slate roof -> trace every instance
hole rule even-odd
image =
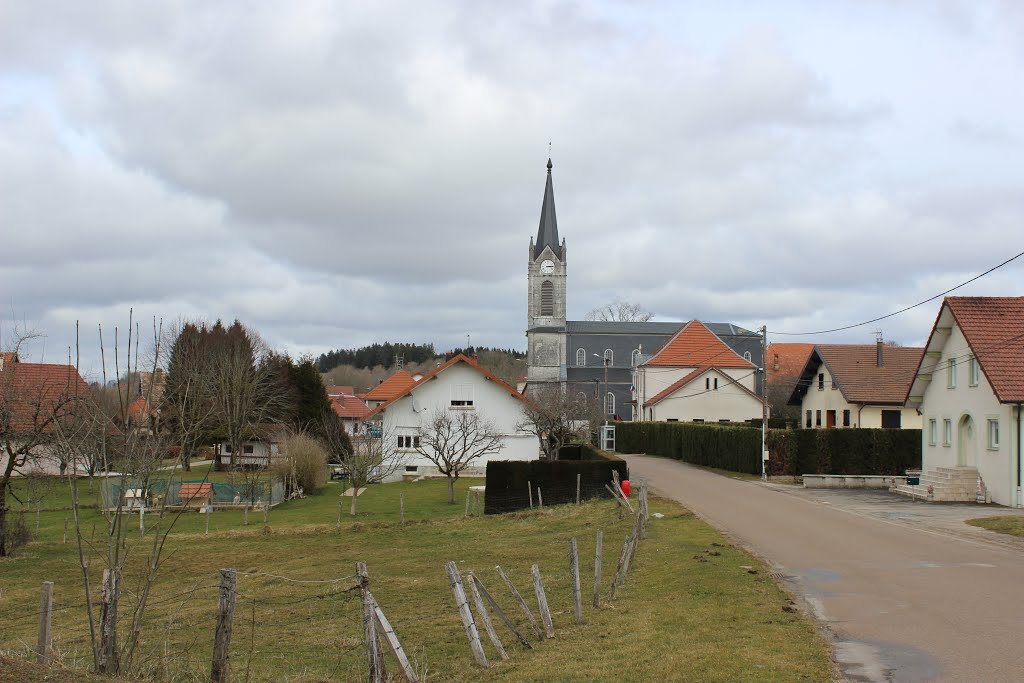
[[[710,366],[757,369],[754,365],[740,356],[701,322],[693,320],[679,328],[677,333],[664,343],[643,365],[650,366],[695,367]]]
[[[558,233],[551,171],[553,166],[550,157],[547,162],[547,175],[537,238],[534,248],[534,259],[538,257],[548,245],[559,259],[563,259]]]
[[[352,418],[359,419],[364,418],[372,411],[362,400],[351,395],[342,395],[332,398],[332,407],[335,413],[344,418]]]
[[[398,400],[412,393],[415,388],[425,384],[457,363],[464,363],[482,374],[488,379],[494,382],[507,391],[517,400],[526,401],[525,396],[492,373],[481,366],[474,360],[462,354],[459,354],[427,374],[418,382],[401,393],[394,396],[384,403],[371,410],[367,417],[371,417],[385,410]]]
[[[59,413],[71,398],[91,396],[91,390],[74,366],[69,365],[28,363],[12,361],[12,357],[5,357],[0,376],[0,417],[10,410],[9,428],[16,432],[33,431],[41,426],[43,432],[49,433],[54,431],[53,424],[45,424],[56,409]],[[0,418],[0,433],[5,429],[8,418]]]
[[[816,380],[815,374],[820,363],[824,363],[846,401],[850,403],[882,405],[903,405],[924,353],[924,347],[902,347],[882,346],[883,366],[879,368],[877,360],[878,344],[862,345],[816,345],[806,363],[800,379],[790,400],[790,405],[798,405],[808,391],[815,390]]]
[[[1024,402],[1024,297],[947,297],[941,307],[927,345],[928,350],[933,350],[933,340],[944,310],[948,309],[967,341],[981,369],[1001,403]],[[910,390],[908,386],[907,397],[909,401]]]
[[[645,402],[645,407],[653,405],[669,397],[676,392],[694,381],[706,372],[710,370],[716,371],[731,383],[739,388],[760,402],[760,397],[722,371],[718,367],[710,366],[704,366],[696,369],[657,394],[653,397]],[[701,393],[705,393],[705,389],[690,395],[695,395]]]
[[[397,395],[404,393],[416,383],[413,377],[403,369],[400,369],[364,395],[365,400],[386,401]]]

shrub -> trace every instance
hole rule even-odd
[[[286,482],[289,488],[298,487],[305,493],[310,495],[326,484],[328,456],[318,440],[304,433],[300,433],[287,439],[281,446],[281,457],[275,460],[272,469],[274,475]]]
[[[509,512],[527,508],[530,503],[530,490],[537,505],[537,489],[540,488],[545,506],[575,502],[577,475],[580,475],[581,499],[612,497],[604,486],[612,483],[612,470],[618,471],[621,481],[629,478],[627,463],[623,460],[614,456],[608,457],[603,455],[594,459],[571,460],[497,461],[488,462],[486,472],[485,514]]]
[[[31,532],[27,523],[24,512],[22,511],[15,515],[8,514],[5,532],[5,547],[9,556],[14,556],[20,548],[24,547],[31,539]]]

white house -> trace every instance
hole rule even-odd
[[[684,325],[651,356],[638,363],[634,370],[635,399],[640,410],[635,413],[638,421],[741,422],[762,418],[762,400],[757,394],[757,368],[750,360],[740,356],[702,323],[695,320]]]
[[[1022,507],[1021,477],[1024,473],[1021,461],[1021,407],[1024,402],[1024,297],[949,297],[944,300],[926,345],[923,359],[907,395],[906,404],[917,408],[923,414],[922,448],[924,473],[919,487],[900,487],[900,492],[934,500],[986,500],[1006,506]]]
[[[489,460],[531,460],[539,458],[539,441],[533,434],[516,429],[523,416],[523,395],[469,358],[460,354],[424,376],[405,390],[377,407],[367,416],[366,421],[381,420],[384,437],[394,439],[405,464],[398,472],[408,476],[437,473],[437,468],[425,457],[416,451],[422,427],[428,424],[436,411],[471,411],[490,422],[500,436],[502,446],[499,452],[484,456],[474,462],[469,474],[483,473]]]
[[[800,406],[804,428],[889,428],[921,429],[921,415],[912,407],[904,407],[906,393],[914,377],[924,349],[919,347],[893,347],[880,341],[873,345],[816,345],[807,360],[789,401],[789,405]]]

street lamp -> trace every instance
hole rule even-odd
[[[603,412],[605,416],[604,422],[606,427],[608,423],[607,397],[608,393],[608,369],[610,360],[607,354],[601,355],[594,353],[594,357],[602,358],[604,369],[604,393],[602,400]]]

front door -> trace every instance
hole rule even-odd
[[[835,428],[836,424],[836,410],[826,410],[826,428]]]
[[[973,420],[970,415],[965,415],[960,421],[958,426],[957,441],[957,466],[976,467],[975,452],[975,430]]]

